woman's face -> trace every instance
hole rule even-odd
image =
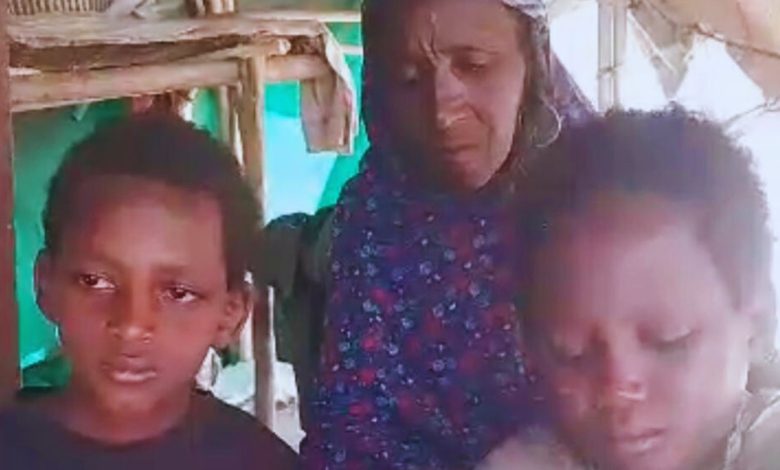
[[[387,122],[405,158],[404,165],[410,174],[423,176],[425,181],[450,190],[461,191],[475,190],[486,184],[505,162],[510,152],[517,127],[527,73],[526,55],[519,40],[524,34],[519,17],[497,0],[425,0],[399,2],[398,13],[387,19],[390,23],[379,40],[383,56],[380,60],[382,70],[378,81],[384,92],[384,109],[388,114]]]

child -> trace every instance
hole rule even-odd
[[[659,113],[616,112],[564,132],[558,142],[530,169],[527,215],[530,252],[524,331],[531,361],[553,414],[555,439],[538,430],[525,431],[492,453],[482,468],[645,470],[777,469],[780,464],[780,395],[770,390],[748,394],[746,385],[752,357],[769,349],[765,346],[773,336],[774,313],[770,276],[771,245],[766,202],[746,151],[738,147],[714,124],[676,110]]]
[[[251,297],[245,281],[251,241],[258,222],[258,208],[249,188],[242,181],[238,165],[229,152],[190,125],[173,117],[147,115],[132,118],[101,130],[72,149],[52,182],[44,216],[45,246],[38,259],[36,273],[38,302],[46,316],[59,328],[63,350],[72,363],[72,379],[64,391],[14,406],[0,415],[0,453],[3,469],[282,469],[295,467],[297,457],[283,442],[244,413],[194,391],[193,380],[209,347],[225,348],[243,323]]]

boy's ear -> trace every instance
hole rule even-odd
[[[41,251],[38,255],[36,259],[34,274],[34,284],[36,295],[37,304],[48,320],[54,324],[58,324],[58,319],[53,299],[54,295],[54,270],[52,256],[47,251]]]
[[[771,283],[767,282],[766,285],[757,286],[751,302],[744,306],[740,313],[747,316],[749,322],[752,363],[759,363],[776,354],[775,342],[777,331],[776,300],[774,289]]]
[[[255,293],[250,283],[245,282],[238,286],[228,291],[228,299],[218,325],[218,328],[214,342],[212,346],[218,350],[226,348],[238,338],[243,327],[255,302]]]

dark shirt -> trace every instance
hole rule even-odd
[[[196,394],[184,423],[154,439],[122,446],[112,446],[75,434],[31,406],[17,405],[0,414],[0,470],[86,470],[99,469],[118,470],[129,469],[151,470],[270,469],[292,469],[297,467],[297,455],[280,439],[246,413],[222,403],[210,395]]]

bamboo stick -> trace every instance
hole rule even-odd
[[[627,0],[599,0],[598,21],[598,62],[599,110],[603,112],[614,107],[620,106],[620,76],[624,63],[626,48],[627,20]]]
[[[206,16],[211,15],[219,15],[225,13],[223,8],[223,4],[221,0],[206,0]]]
[[[228,131],[228,142],[231,148],[238,153],[238,147],[240,142],[238,140],[238,130],[237,107],[239,96],[238,90],[236,86],[230,86],[227,88],[228,96],[228,106],[231,111],[229,114]],[[243,164],[243,158],[241,158],[242,166]]]
[[[614,8],[611,0],[599,0],[598,5],[598,104],[599,110],[603,112],[609,109],[615,104],[614,87],[614,68],[613,60],[614,32],[613,28],[614,24],[613,18]]]
[[[230,104],[230,99],[228,90],[228,86],[224,85],[213,90],[217,96],[220,127],[220,134],[222,142],[227,143],[231,145],[231,149],[235,151],[235,147],[232,146],[231,136],[232,132],[230,128],[232,119],[233,109]],[[226,13],[232,13],[235,11],[234,7],[223,0],[207,0],[210,9],[202,16],[209,15],[214,15]]]
[[[14,206],[12,144],[9,100],[8,73],[3,73],[0,77],[0,405],[7,404],[13,397],[18,387],[19,368],[18,345],[18,308],[16,299],[15,278],[15,243],[13,227],[13,210]],[[0,0],[0,31],[5,31],[8,7],[6,0]],[[8,48],[3,46],[0,50],[0,70],[8,70]]]
[[[174,90],[232,85],[240,80],[239,68],[235,59],[206,62],[188,62],[99,70],[84,72],[27,74],[11,76],[11,104],[13,113],[111,99],[161,93]],[[317,56],[270,57],[266,69],[266,83],[311,79],[330,72],[323,59]]]
[[[230,131],[231,119],[230,115],[232,112],[230,105],[228,88],[226,84],[215,89],[214,92],[217,98],[219,119],[219,124],[220,138],[223,143],[230,145],[231,141]],[[231,146],[231,150],[235,149]]]
[[[326,11],[296,10],[292,9],[275,9],[271,10],[252,10],[242,11],[242,16],[265,20],[300,21],[298,20],[315,21],[325,23],[360,23],[361,19],[360,12],[352,10]]]
[[[241,70],[240,89],[240,98],[238,102],[238,115],[244,167],[247,179],[260,203],[262,221],[265,196],[264,171],[264,123],[266,60],[263,56],[244,60]],[[275,348],[273,343],[272,314],[270,307],[268,289],[263,285],[257,285],[258,296],[253,315],[253,338],[256,374],[255,410],[257,419],[273,429],[274,422],[274,372]]]

